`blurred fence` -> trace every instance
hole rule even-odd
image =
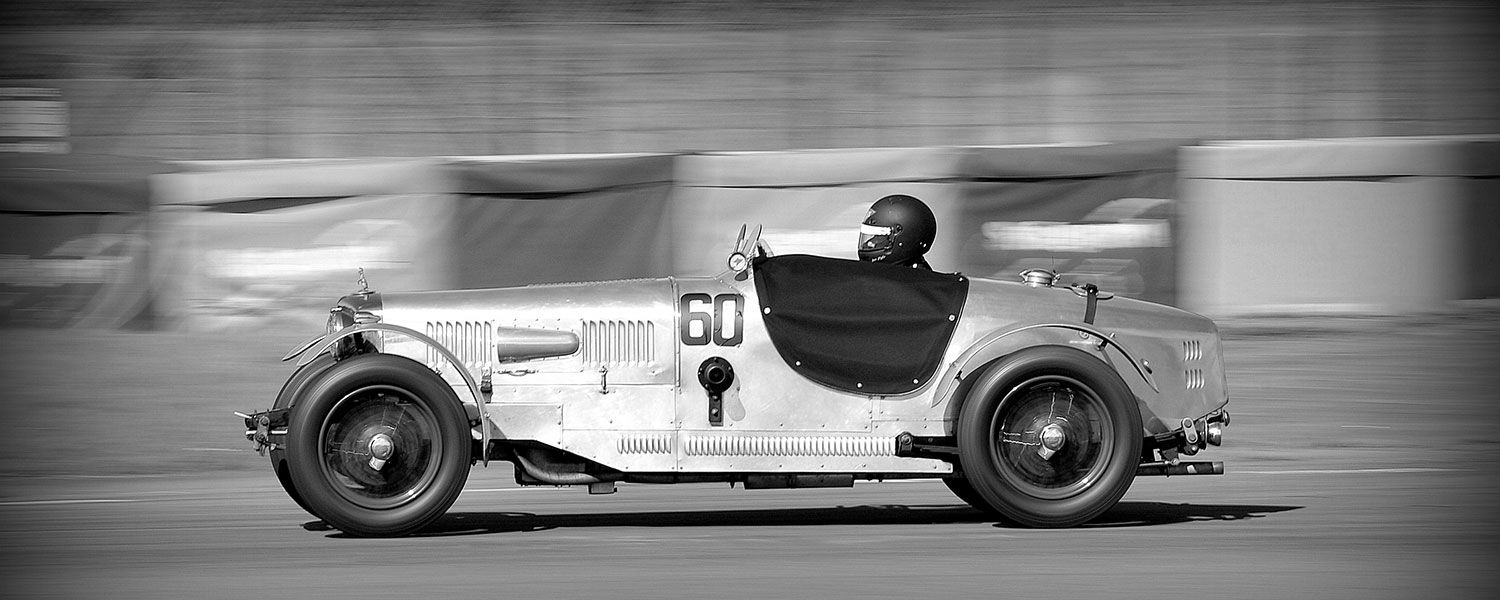
[[[73,152],[199,159],[655,152],[972,145],[1178,138],[1248,139],[1492,133],[1500,130],[1500,54],[1496,47],[1500,11],[1490,2],[1103,2],[756,2],[698,1],[537,3],[513,2],[224,3],[208,1],[124,3],[62,1],[10,3],[0,39],[0,88],[58,91],[67,111],[66,131]]]
[[[1005,280],[1028,267],[1047,267],[1121,295],[1174,304],[1213,315],[1326,312],[1395,313],[1441,310],[1454,300],[1500,297],[1500,241],[1490,232],[1500,219],[1494,184],[1500,173],[1500,135],[1256,142],[1140,142],[1115,144],[708,153],[158,162],[78,162],[83,157],[58,157],[0,171],[0,326],[113,327],[150,320],[157,327],[315,327],[329,301],[356,288],[361,268],[381,292],[718,273],[741,223],[762,224],[772,251],[853,258],[858,226],[869,204],[886,193],[912,193],[929,202],[939,217],[939,236],[930,257],[936,269]]]
[[[711,275],[721,271],[741,224],[764,224],[764,237],[777,254],[806,253],[853,259],[859,224],[873,200],[890,193],[914,193],[933,205],[942,225],[931,259],[938,269],[1009,279],[1026,266],[1054,267],[1126,295],[1175,302],[1172,231],[1177,146],[1166,142],[1066,147],[936,148],[689,154],[457,157],[409,160],[222,161],[187,163],[184,170],[155,177],[153,283],[159,325],[199,329],[316,319],[328,301],[352,290],[359,268],[380,291],[483,287],[678,275]],[[1098,236],[1082,248],[1079,237],[1110,228],[1150,229],[1151,236]]]
[[[13,157],[0,164],[0,267],[0,326],[118,328],[137,321],[147,312],[151,291],[148,281],[150,238],[148,216],[151,206],[150,176],[172,169],[159,161],[113,157],[62,156],[42,154]]]
[[[1500,221],[1500,136],[1481,137],[1361,139],[1215,143],[1184,148],[1181,168],[1183,209],[1182,274],[1190,307],[1213,314],[1350,313],[1402,313],[1435,310],[1456,299],[1500,298],[1500,239],[1494,232]]]

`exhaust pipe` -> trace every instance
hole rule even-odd
[[[551,460],[539,449],[519,449],[513,454],[520,464],[524,473],[542,484],[563,486],[572,485],[590,485],[604,482],[600,478],[582,471],[582,465],[572,465],[566,468],[562,465]],[[580,470],[571,470],[575,466]]]
[[[1216,461],[1185,461],[1174,464],[1167,462],[1153,462],[1140,464],[1137,471],[1137,476],[1163,476],[1186,475],[1224,475],[1224,467],[1222,462]]]

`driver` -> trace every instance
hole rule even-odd
[[[861,226],[858,247],[858,255],[861,261],[882,262],[931,270],[930,266],[923,257],[935,239],[937,226],[934,214],[921,200],[911,196],[898,194],[882,197],[871,206]]]

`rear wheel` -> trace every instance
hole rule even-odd
[[[941,479],[954,495],[972,507],[988,513],[993,513],[993,509],[978,493],[965,476],[954,476]]]
[[[342,360],[308,386],[306,395],[293,407],[288,430],[287,463],[292,482],[314,514],[346,533],[363,536],[398,536],[415,532],[440,517],[455,501],[467,479],[471,451],[470,430],[464,409],[448,384],[427,368],[406,358],[379,354],[368,354]]]
[[[973,388],[978,395],[968,399],[960,411],[958,443],[966,480],[978,497],[1009,521],[1031,527],[1070,527],[1089,521],[1116,504],[1132,483],[1138,466],[1142,435],[1141,419],[1133,394],[1111,367],[1082,351],[1060,347],[1039,347],[1007,357],[984,372]]]

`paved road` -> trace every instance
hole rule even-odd
[[[14,488],[0,507],[5,541],[0,576],[9,598],[249,598],[254,597],[389,598],[509,596],[547,598],[852,598],[967,597],[1256,598],[1299,597],[1354,598],[1485,597],[1496,588],[1494,478],[1463,466],[1393,467],[1355,463],[1346,468],[1303,470],[1293,464],[1233,472],[1225,477],[1142,478],[1117,508],[1083,529],[1038,531],[1003,527],[960,504],[936,481],[861,484],[852,489],[749,491],[718,486],[623,486],[614,496],[590,496],[580,489],[520,489],[507,482],[503,467],[479,471],[453,510],[423,535],[402,539],[358,540],[324,529],[285,498],[268,473],[233,479],[224,476],[32,481],[36,493]]]

